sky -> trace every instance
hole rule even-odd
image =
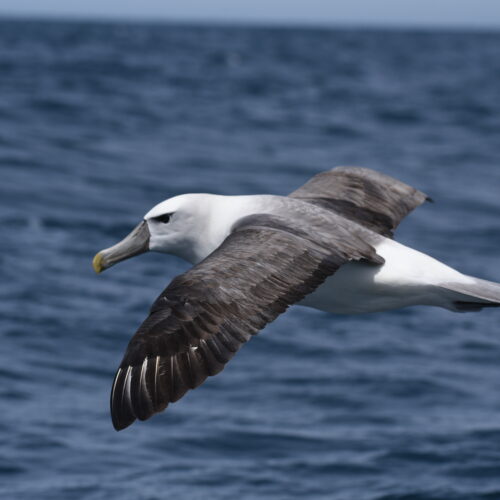
[[[500,0],[176,0],[25,0],[0,0],[0,15],[15,16],[34,16],[119,19],[156,20],[179,20],[209,22],[213,21],[284,24],[369,25],[469,27],[480,28],[500,28]]]

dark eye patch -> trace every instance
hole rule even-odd
[[[174,214],[170,213],[168,214],[164,214],[160,216],[154,218],[154,220],[155,220],[162,223],[167,223],[170,221],[171,217]]]

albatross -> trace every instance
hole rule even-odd
[[[396,242],[393,238],[394,230],[407,214],[430,198],[422,192],[377,171],[358,167],[338,167],[317,175],[288,196],[263,195],[225,196],[210,194],[186,194],[167,199],[152,208],[130,234],[117,244],[96,254],[93,261],[94,270],[98,273],[121,261],[148,251],[177,255],[194,265],[190,270],[174,278],[153,304],[147,317],[130,341],[114,379],[111,392],[111,414],[115,430],[125,429],[137,419],[146,420],[204,382],[207,377],[219,373],[245,342],[294,304],[339,314],[356,314],[387,310],[416,305],[438,306],[455,312],[478,311],[484,307],[500,307],[500,284],[465,275],[425,254]]]

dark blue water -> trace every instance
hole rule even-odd
[[[0,497],[7,499],[288,499],[383,500],[500,499],[500,311],[461,315],[426,307],[355,317],[340,317],[294,307],[241,350],[225,371],[153,419],[116,434],[107,411],[111,381],[127,343],[155,297],[186,264],[164,255],[143,255],[96,277],[90,265],[94,253],[125,235],[151,206],[172,195],[195,191],[229,194],[288,193],[317,172],[340,164],[358,164],[382,170],[424,190],[437,201],[413,213],[400,227],[398,239],[469,273],[500,282],[500,34],[228,28],[45,23],[3,21],[0,25],[0,223],[1,227],[0,294]]]

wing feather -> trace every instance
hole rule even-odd
[[[404,217],[417,207],[426,201],[433,201],[422,192],[394,178],[370,169],[358,167],[337,167],[331,170],[317,174],[301,187],[288,196],[301,199],[330,210],[360,224],[384,236],[392,237],[394,231]]]
[[[203,261],[185,273],[175,278],[154,303],[148,316],[130,342],[116,376],[111,393],[111,409],[113,424],[117,430],[125,428],[137,418],[143,420],[166,408],[170,402],[178,401],[188,390],[199,386],[207,377],[219,373],[243,344],[291,305],[310,293],[343,264],[349,260],[365,259],[374,263],[381,263],[372,246],[362,239],[363,234],[356,234],[356,226],[350,233],[341,227],[331,228],[314,228],[314,238],[305,230],[290,227],[283,218],[266,215],[255,215],[241,220],[221,246]]]

